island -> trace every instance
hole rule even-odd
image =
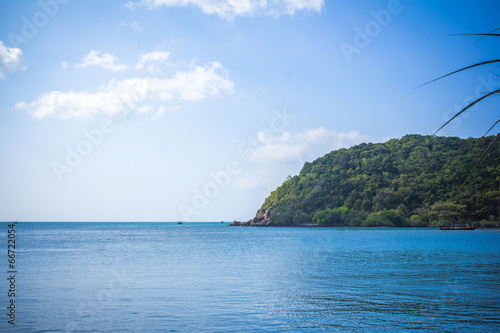
[[[472,224],[487,227],[498,227],[500,223],[500,144],[493,148],[464,185],[465,180],[494,137],[468,138],[407,135],[399,139],[392,139],[382,143],[363,143],[347,149],[339,149],[304,165],[300,173],[295,176],[288,176],[284,183],[271,193],[252,219],[244,222],[234,221],[229,226],[308,226],[351,227],[434,227],[453,224]]]

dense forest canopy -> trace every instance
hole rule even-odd
[[[290,177],[267,198],[257,215],[269,217],[272,225],[294,225],[311,222],[328,226],[427,226],[453,222],[462,223],[473,221],[491,222],[498,221],[500,212],[500,145],[495,147],[468,181],[464,187],[459,189],[476,162],[494,137],[460,139],[455,137],[444,137],[408,135],[400,139],[393,139],[383,143],[364,143],[350,148],[334,151],[310,163],[305,164],[299,175]]]

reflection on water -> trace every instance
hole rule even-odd
[[[167,331],[258,332],[299,330],[312,331],[402,331],[418,329],[437,332],[474,331],[492,332],[500,329],[500,235],[500,231],[442,232],[438,230],[382,229],[378,230],[309,228],[257,228],[227,227],[223,225],[115,224],[82,224],[18,225],[18,268],[19,272],[18,331]]]

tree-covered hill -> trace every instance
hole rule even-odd
[[[295,225],[309,223],[332,226],[375,226],[379,225],[398,226],[422,226],[448,222],[493,221],[500,216],[500,146],[495,147],[460,191],[460,187],[477,160],[490,143],[493,137],[461,139],[454,137],[438,137],[415,135],[408,135],[400,139],[393,139],[383,143],[364,143],[350,148],[334,151],[310,163],[305,164],[299,175],[290,177],[267,198],[254,219],[246,224],[257,225]]]

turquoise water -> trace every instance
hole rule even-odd
[[[500,230],[484,230],[444,232],[436,229],[395,229],[264,228],[228,227],[219,223],[187,223],[180,225],[173,223],[19,223],[16,227],[16,327],[7,324],[8,317],[1,315],[0,330],[12,332],[260,332],[299,331],[401,332],[418,330],[432,332],[500,332]],[[0,276],[2,280],[1,305],[6,314],[8,284],[6,268]],[[0,238],[5,245],[7,237],[7,223],[1,223]],[[3,245],[5,262],[7,267],[7,251]]]

